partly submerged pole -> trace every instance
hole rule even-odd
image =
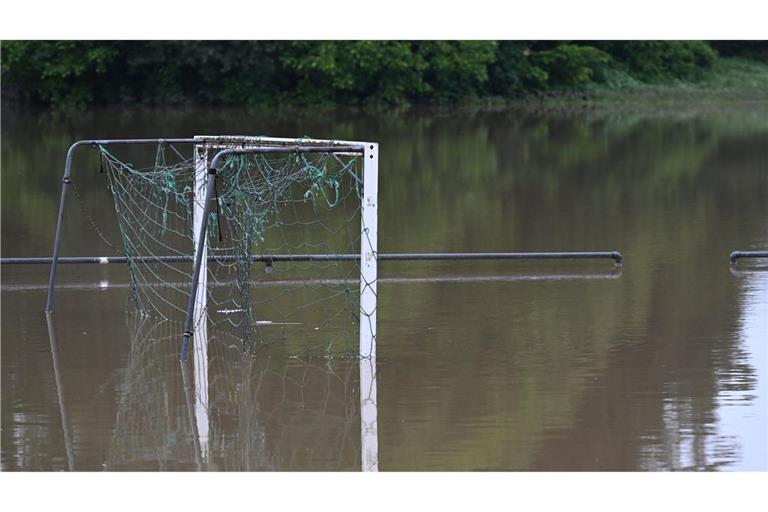
[[[186,138],[171,138],[169,139],[115,139],[81,140],[74,143],[68,148],[65,164],[56,228],[48,289],[45,311],[49,312],[53,311],[53,293],[55,285],[62,233],[67,191],[71,182],[71,170],[73,153],[75,149],[81,146],[100,146],[117,144],[118,145],[142,145],[158,143],[191,144],[198,142],[194,139]]]
[[[208,176],[205,195],[200,223],[198,227],[195,250],[195,256],[192,283],[192,289],[189,298],[183,335],[180,358],[183,362],[187,356],[189,340],[193,334],[194,325],[196,318],[198,294],[203,257],[203,255],[206,250],[207,221],[210,213],[216,175],[216,170],[212,165],[208,171]],[[201,293],[207,293],[204,288]]]
[[[768,251],[734,251],[730,253],[729,260],[731,264],[736,263],[738,259],[747,258],[768,258]]]
[[[375,257],[377,261],[433,261],[448,260],[452,261],[473,260],[530,260],[551,259],[564,260],[587,259],[612,259],[619,267],[623,262],[623,255],[617,251],[594,251],[592,252],[479,252],[457,253],[377,253]],[[57,264],[124,264],[130,261],[138,263],[186,263],[194,261],[194,255],[157,255],[155,256],[133,256],[129,259],[125,256],[77,256],[57,258]],[[266,254],[249,256],[252,262],[263,262],[269,265],[280,262],[335,261],[356,261],[361,259],[360,254]],[[51,264],[54,260],[49,257],[0,257],[0,265],[28,265]],[[224,263],[242,260],[242,257],[233,255],[210,255],[205,258],[210,263]],[[767,257],[758,252],[755,256],[742,256],[743,252],[737,252],[736,258],[747,257]]]

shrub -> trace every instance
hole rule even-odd
[[[550,86],[580,87],[601,80],[603,71],[612,59],[607,53],[591,46],[582,46],[571,44],[561,44],[550,50],[542,51],[534,55],[533,62],[548,74],[548,82]]]
[[[415,51],[426,64],[424,75],[425,88],[422,98],[439,101],[455,101],[466,98],[476,97],[483,90],[488,79],[488,65],[495,59],[496,41],[424,41],[412,43]]]
[[[717,58],[717,54],[710,45],[702,41],[626,41],[602,43],[603,49],[617,60],[624,63],[633,74],[646,81],[668,81],[673,79],[692,80],[700,79],[706,70],[710,69]]]
[[[94,87],[107,72],[109,67],[119,56],[113,43],[93,41],[9,41],[2,44],[2,63],[3,85],[12,87],[17,94],[29,100],[42,101],[47,103],[71,105],[83,105],[94,102],[97,98]]]
[[[291,100],[303,103],[370,103],[401,104],[420,94],[426,89],[423,79],[423,73],[427,66],[422,57],[413,51],[410,43],[397,41],[331,41],[325,42],[301,41],[285,43],[281,49],[279,58],[284,76],[290,91],[286,96]]]
[[[547,85],[548,73],[531,62],[531,46],[529,42],[509,41],[501,41],[497,46],[495,58],[489,68],[489,90],[492,95],[509,97],[516,96],[528,91],[533,92],[544,89]]]

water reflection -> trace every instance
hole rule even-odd
[[[106,461],[106,469],[190,469],[201,468],[203,463],[196,422],[188,421],[195,417],[194,403],[198,394],[184,382],[185,372],[180,372],[178,357],[171,348],[178,346],[177,333],[181,327],[178,322],[168,321],[159,322],[133,312],[127,312],[126,316],[129,338],[128,342],[129,350],[127,365],[118,378],[117,395],[117,409]]]
[[[367,472],[373,472],[378,471],[379,457],[378,428],[378,409],[376,375],[376,356],[359,359],[360,383],[360,399],[361,453],[362,471]]]
[[[198,424],[198,416],[202,414],[197,409],[198,395],[196,387],[193,383],[194,377],[190,375],[189,365],[186,362],[180,361],[186,403],[189,422],[194,450],[196,466],[198,471],[203,471],[204,456],[202,446],[205,446],[207,455],[207,427],[208,425],[207,412],[202,411],[205,416],[205,436],[202,440]]]
[[[127,366],[119,375],[118,404],[104,467],[109,470],[157,469],[162,470],[220,470],[353,469],[351,462],[357,459],[357,470],[378,471],[376,359],[314,361],[266,359],[234,345],[224,346],[220,337],[208,344],[200,344],[194,358],[178,362],[178,340],[182,327],[180,323],[168,320],[159,322],[130,311],[125,314],[130,335]],[[69,470],[75,470],[74,451],[65,403],[53,314],[47,316],[54,375]],[[204,375],[200,371],[209,356],[211,363]]]
[[[718,398],[718,434],[739,446],[738,458],[740,467],[745,470],[755,471],[768,469],[768,379],[766,375],[768,358],[768,268],[764,267],[762,271],[756,271],[744,277],[738,335],[740,340],[740,347],[737,358],[738,363],[737,370],[728,375],[723,375],[723,383]]]
[[[419,284],[505,282],[538,281],[603,280],[618,279],[621,275],[622,267],[616,265],[613,269],[603,272],[546,272],[542,273],[522,272],[512,272],[496,275],[463,275],[401,276],[380,277],[377,281],[387,284]],[[131,283],[111,282],[104,280],[97,283],[93,282],[69,283],[57,285],[55,290],[78,291],[92,291],[112,289],[128,290],[132,288]],[[300,280],[278,280],[266,282],[252,282],[251,286],[280,286],[301,284],[314,285],[324,284],[355,283],[355,279],[302,279]],[[0,284],[0,291],[11,292],[46,291],[48,284],[25,284]],[[189,287],[189,283],[173,282],[168,284],[178,288]],[[738,270],[732,269],[734,275],[738,274]]]
[[[717,386],[712,404],[703,409],[696,397],[686,397],[680,383],[668,390],[663,409],[663,430],[660,434],[661,442],[657,444],[650,443],[646,456],[649,469],[707,470],[737,466],[744,470],[765,470],[768,466],[768,451],[766,447],[766,434],[768,430],[768,417],[765,399],[767,388],[764,374],[768,351],[768,272],[742,269],[734,274],[741,279],[741,311],[738,330],[734,334],[735,351],[722,355],[733,359],[717,371]]]
[[[59,349],[56,338],[52,315],[51,313],[46,313],[46,321],[50,344],[50,351],[58,404],[61,424],[61,429],[63,434],[67,463],[68,469],[72,472],[75,468],[75,463],[72,439],[64,398],[64,388],[62,380],[61,369],[59,361]]]

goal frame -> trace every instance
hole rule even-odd
[[[71,184],[72,158],[76,148],[116,145],[192,144],[195,157],[196,188],[205,180],[206,184],[205,199],[199,213],[195,210],[194,221],[195,256],[193,277],[181,356],[185,355],[187,342],[194,332],[195,311],[206,305],[197,298],[207,289],[206,272],[201,272],[207,251],[207,222],[202,222],[211,212],[214,180],[207,178],[216,173],[218,162],[228,154],[267,153],[313,153],[360,154],[363,160],[362,193],[360,209],[360,299],[359,354],[361,358],[376,358],[377,271],[378,177],[378,143],[372,142],[322,139],[232,135],[220,136],[203,135],[190,138],[123,139],[98,139],[77,141],[70,146],[66,156],[46,304],[45,312],[52,312],[67,193]],[[199,148],[218,149],[207,168],[200,166],[197,156]]]

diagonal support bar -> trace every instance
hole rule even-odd
[[[71,170],[74,151],[81,146],[128,145],[140,145],[161,143],[184,144],[193,144],[198,142],[194,139],[184,138],[173,138],[171,139],[115,139],[93,140],[81,140],[72,144],[68,150],[66,158],[57,221],[51,265],[45,311],[49,313],[53,311],[54,288],[56,280],[64,218],[65,207],[68,188],[71,183]]]
[[[195,256],[193,271],[192,288],[189,297],[181,349],[180,358],[183,362],[187,357],[189,341],[193,333],[196,307],[201,268],[203,263],[203,257],[206,247],[206,241],[208,222],[214,190],[214,181],[216,177],[216,170],[212,165],[208,172],[208,177],[202,215],[196,239]]]

